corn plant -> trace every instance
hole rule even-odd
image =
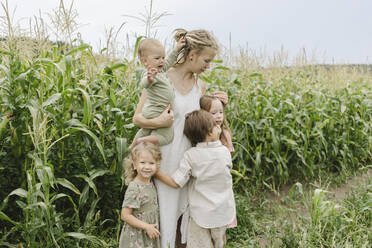
[[[371,90],[368,84],[357,84],[336,90],[327,88],[325,83],[311,81],[309,85],[303,84],[302,77],[307,80],[308,74],[296,74],[294,78],[282,78],[277,82],[265,81],[263,73],[252,73],[241,78],[235,73],[226,74],[227,67],[218,66],[202,78],[210,84],[212,90],[224,90],[231,96],[226,112],[233,134],[236,151],[233,155],[236,179],[235,183],[247,181],[251,178],[270,188],[276,188],[293,180],[303,178],[307,180],[314,178],[325,172],[340,173],[355,169],[368,162],[371,154],[371,141],[370,137],[371,129]]]
[[[141,36],[137,39],[131,58],[111,59],[95,54],[90,46],[83,44],[76,46],[45,41],[43,46],[32,46],[28,50],[22,46],[24,39],[18,37],[11,25],[0,45],[0,200],[0,246],[13,246],[36,247],[41,243],[48,247],[72,247],[117,246],[121,223],[119,215],[124,189],[122,163],[128,152],[127,148],[138,129],[131,123],[141,90],[136,80],[136,54]],[[230,243],[242,247],[259,245],[253,237],[267,231],[272,239],[278,239],[288,247],[311,247],[351,245],[356,239],[358,244],[368,246],[372,237],[363,229],[370,230],[370,220],[368,195],[361,194],[361,200],[353,199],[344,207],[339,208],[326,197],[326,192],[318,190],[310,202],[302,193],[302,201],[311,214],[309,218],[300,218],[296,235],[288,238],[293,229],[293,224],[289,219],[282,222],[282,233],[273,225],[267,228],[260,226],[256,209],[247,199],[254,196],[247,194],[248,188],[267,188],[277,190],[280,186],[300,180],[309,181],[331,174],[348,174],[370,163],[372,143],[371,132],[372,95],[370,74],[363,72],[348,73],[347,68],[330,69],[325,66],[302,66],[265,68],[258,66],[248,66],[250,62],[235,68],[229,68],[217,59],[215,68],[199,77],[208,83],[209,91],[220,90],[227,92],[230,98],[226,113],[232,132],[235,149],[233,174],[235,190],[243,195],[236,198],[242,225],[250,228],[229,231],[237,238]],[[150,8],[146,31],[151,36],[152,29],[162,15],[154,14]],[[71,43],[77,22],[73,21],[71,27],[65,26],[64,34]],[[68,19],[77,17],[74,11],[61,13],[66,10],[62,4],[58,13]],[[347,238],[342,244],[340,234],[345,234]],[[29,44],[39,42],[27,37]],[[358,228],[358,233],[352,233],[353,228]],[[265,206],[264,200],[258,208]],[[245,234],[252,238],[245,239]]]

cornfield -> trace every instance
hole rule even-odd
[[[138,65],[132,57],[119,60],[102,59],[102,55],[95,54],[90,46],[83,44],[76,46],[61,46],[48,43],[41,46],[35,46],[26,53],[22,46],[26,38],[11,38],[1,41],[0,64],[0,246],[11,247],[63,247],[117,247],[121,224],[119,213],[124,191],[122,161],[128,152],[127,148],[138,129],[131,122],[141,89],[136,80],[135,70]],[[284,67],[247,67],[242,64],[230,69],[217,60],[217,66],[200,77],[208,83],[209,91],[222,90],[228,93],[230,101],[225,112],[233,134],[235,150],[233,157],[234,168],[233,173],[235,191],[244,194],[248,188],[261,188],[277,189],[281,186],[299,181],[310,181],[329,174],[343,174],[367,166],[371,161],[372,106],[371,73],[351,66],[330,67],[307,65]],[[314,225],[320,225],[322,220],[314,219]]]

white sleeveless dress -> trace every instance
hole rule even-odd
[[[180,160],[181,160],[185,151],[189,149],[191,145],[189,141],[183,133],[185,117],[186,114],[195,110],[200,109],[199,100],[202,95],[200,84],[196,83],[190,91],[184,96],[175,89],[174,108],[173,106],[174,116],[174,120],[173,124],[174,132],[174,140],[169,144],[161,147],[162,157],[160,171],[169,175],[171,175],[178,169]],[[177,223],[178,218],[186,211],[187,205],[187,184],[181,189],[175,189],[168,186],[157,180],[155,180],[158,196],[160,216],[161,248],[175,248],[175,242]]]

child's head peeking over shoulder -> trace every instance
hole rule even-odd
[[[221,133],[221,129],[219,125],[217,125],[215,120],[212,114],[204,110],[196,110],[192,112],[187,114],[185,118],[184,133],[186,137],[190,140],[193,147],[198,143],[205,142],[213,142],[219,140],[220,135]]]

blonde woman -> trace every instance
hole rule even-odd
[[[174,88],[175,95],[174,100],[173,109],[167,109],[157,117],[152,119],[146,119],[142,114],[142,110],[147,97],[145,91],[142,92],[133,120],[134,124],[142,128],[155,129],[173,125],[174,135],[173,141],[167,145],[161,146],[162,158],[160,171],[167,174],[173,174],[177,169],[185,151],[192,147],[189,141],[183,134],[185,115],[195,110],[200,109],[199,100],[201,96],[205,94],[207,84],[198,78],[198,75],[208,69],[218,50],[217,42],[209,32],[204,30],[199,30],[187,31],[183,29],[177,29],[174,37],[177,42],[183,38],[186,40],[186,45],[181,51],[180,55],[176,64],[168,70],[167,74]],[[181,215],[187,212],[187,185],[181,189],[174,189],[155,179],[156,188],[157,186],[160,214],[160,221],[161,243],[161,248],[174,248],[176,238],[177,222]],[[182,243],[185,243],[188,217],[187,214],[183,218],[181,226]],[[217,97],[226,104],[227,102],[227,95],[223,92],[215,92],[213,95]]]

